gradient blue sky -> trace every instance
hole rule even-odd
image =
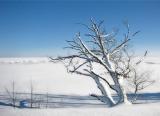
[[[119,2],[115,0],[114,2],[108,1],[101,1],[95,0],[94,2],[88,1],[80,1],[76,2],[63,0],[59,1],[51,1],[45,2],[42,0],[39,3],[37,0],[33,2],[27,2],[23,0],[23,2],[19,2],[19,0],[6,0],[8,1],[0,0],[0,57],[35,56],[43,56],[58,55],[64,52],[62,48],[67,45],[65,40],[70,40],[74,37],[76,32],[80,31],[84,32],[82,26],[76,23],[84,23],[88,24],[91,17],[97,20],[105,20],[105,26],[108,31],[114,28],[119,28],[122,35],[124,29],[122,21],[127,19],[131,26],[131,30],[135,31],[137,30],[141,30],[141,33],[138,34],[134,41],[132,41],[135,49],[138,53],[142,53],[146,49],[148,49],[151,55],[160,55],[160,2],[156,1],[147,1],[135,2],[123,1]]]

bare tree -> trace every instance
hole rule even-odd
[[[123,37],[121,40],[116,38],[118,36],[116,36],[118,32],[117,30],[113,30],[112,32],[108,33],[103,28],[103,20],[98,23],[91,19],[91,23],[92,24],[88,25],[83,24],[89,31],[89,33],[84,35],[89,38],[85,40],[86,41],[82,40],[80,32],[76,35],[75,39],[71,40],[72,41],[67,41],[69,46],[65,48],[68,48],[74,50],[73,55],[63,56],[65,57],[62,56],[55,58],[50,57],[51,61],[55,62],[60,61],[62,61],[65,65],[68,71],[68,72],[83,75],[91,78],[94,80],[98,87],[104,97],[98,97],[100,96],[94,94],[93,96],[97,97],[98,99],[111,106],[112,106],[119,103],[125,103],[130,104],[130,103],[127,98],[126,92],[124,86],[124,79],[129,78],[129,74],[131,70],[131,55],[129,55],[129,51],[128,49],[129,43],[131,40],[139,31],[132,33],[130,32],[130,28],[128,23],[126,21],[125,26],[127,30]],[[116,103],[112,97],[110,90],[114,90],[117,94],[119,98],[119,99]],[[101,69],[100,72],[94,67],[98,66]],[[142,61],[138,61],[137,64],[138,64]]]
[[[133,71],[133,74],[131,78],[129,78],[129,83],[130,85],[134,90],[133,89],[134,93],[134,98],[133,102],[137,100],[137,93],[142,90],[146,88],[156,82],[154,81],[156,80],[151,79],[150,76],[150,72],[146,71],[145,71],[141,73],[137,73],[139,72],[135,69],[131,70]]]
[[[48,91],[46,94],[46,108],[48,108],[49,98],[48,100],[49,96]]]
[[[7,93],[8,94],[11,101],[12,106],[15,108],[16,106],[16,101],[17,97],[16,99],[15,86],[15,82],[13,80],[12,85],[12,90],[11,91],[6,88],[5,89]]]
[[[33,98],[33,82],[31,80],[30,85],[30,108],[33,108],[34,99]]]

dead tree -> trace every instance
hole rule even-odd
[[[137,73],[139,72],[135,69],[131,70],[133,71],[133,74],[131,78],[129,78],[129,83],[132,88],[133,88],[134,94],[134,98],[132,102],[136,101],[138,96],[137,95],[138,92],[148,87],[149,86],[150,86],[155,83],[155,80],[151,79],[150,76],[150,72],[147,72],[145,71],[141,73]]]
[[[15,109],[16,105],[16,101],[17,97],[16,99],[15,86],[15,82],[13,80],[12,85],[12,90],[10,92],[6,87],[5,89],[7,93],[8,94],[11,101],[11,104]]]
[[[33,84],[31,80],[30,85],[30,108],[33,108],[34,99],[33,98]]]
[[[49,99],[49,95],[47,91],[46,96],[46,108],[48,108]]]
[[[135,36],[139,31],[132,33],[131,34],[130,28],[128,23],[125,23],[125,27],[128,29],[121,40],[116,38],[118,36],[116,36],[118,31],[116,30],[111,31],[113,32],[107,33],[103,27],[103,21],[97,23],[93,20],[91,18],[91,23],[92,24],[88,25],[83,24],[89,31],[89,33],[84,36],[88,38],[84,40],[82,40],[80,32],[79,32],[73,40],[69,41],[67,41],[69,46],[65,48],[68,48],[74,50],[73,55],[63,56],[62,56],[55,58],[50,57],[51,61],[55,62],[60,61],[62,61],[66,67],[68,71],[68,72],[83,75],[91,78],[94,80],[98,87],[104,97],[103,98],[98,96],[94,94],[94,96],[105,103],[110,105],[111,106],[112,106],[119,103],[125,103],[130,104],[130,103],[127,98],[126,92],[124,86],[124,79],[129,77],[128,74],[130,73],[131,57],[130,57],[128,49],[129,43]],[[119,99],[117,102],[112,98],[110,90],[112,89],[118,94]],[[101,70],[100,71],[100,72],[96,70],[95,71],[97,65]]]

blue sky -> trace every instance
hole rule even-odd
[[[136,2],[123,1],[119,2],[115,0],[114,2],[108,1],[98,1],[91,2],[91,0],[85,1],[78,1],[76,2],[64,0],[58,1],[50,1],[52,0],[46,2],[42,0],[39,3],[37,0],[33,2],[27,2],[24,0],[21,2],[18,0],[8,0],[6,1],[0,0],[0,57],[8,57],[45,56],[58,55],[64,52],[63,47],[67,45],[65,40],[71,40],[75,35],[75,33],[80,31],[84,32],[84,27],[76,23],[84,23],[88,24],[91,17],[97,20],[104,20],[105,22],[106,30],[110,30],[113,28],[118,28],[121,35],[124,31],[123,23],[122,25],[123,20],[128,20],[131,26],[131,30],[135,31],[140,30],[141,32],[137,36],[132,42],[136,52],[141,53],[147,49],[151,55],[160,55],[160,2],[156,1],[140,1],[142,2],[134,1]]]

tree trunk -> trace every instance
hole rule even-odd
[[[111,76],[113,80],[115,85],[115,89],[118,95],[119,99],[117,103],[117,104],[121,103],[130,104],[132,103],[128,101],[128,100],[124,86],[124,78],[122,77],[117,77],[119,76],[115,73],[110,73]]]
[[[109,90],[106,90],[109,88],[105,87],[104,86],[100,81],[100,80],[97,76],[93,75],[92,77],[96,83],[97,85],[97,86],[101,92],[103,96],[103,97],[94,96],[96,97],[103,102],[110,106],[111,106],[115,105],[115,101],[113,99]]]

